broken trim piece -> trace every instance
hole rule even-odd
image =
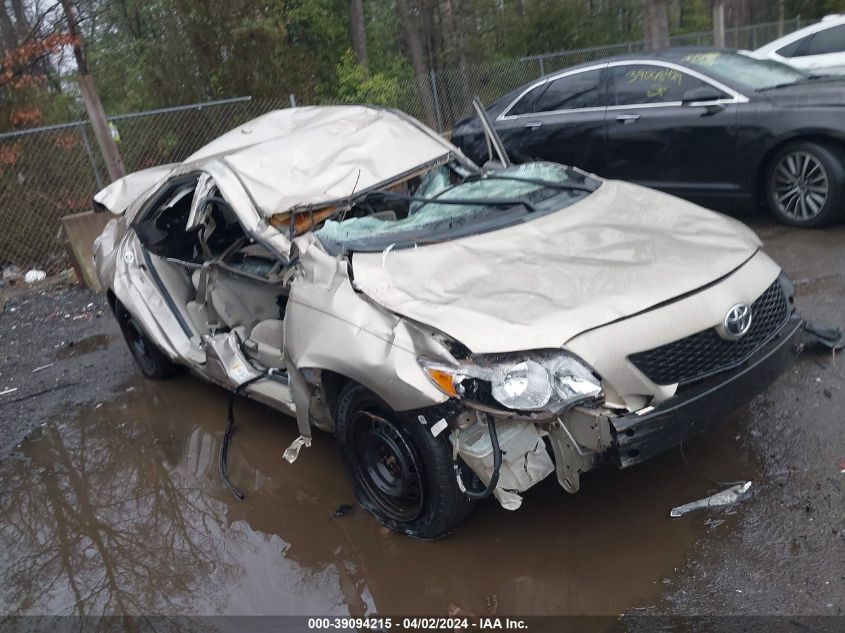
[[[699,509],[731,505],[747,498],[747,494],[752,485],[752,481],[747,481],[732,486],[708,497],[672,508],[670,512],[670,517],[675,518],[681,517],[688,513]]]

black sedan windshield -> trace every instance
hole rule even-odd
[[[718,80],[730,85],[741,84],[754,90],[763,90],[802,82],[809,79],[809,75],[802,71],[777,61],[759,59],[741,52],[707,51],[708,52],[678,53],[677,60]]]

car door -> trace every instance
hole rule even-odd
[[[792,65],[812,73],[845,73],[845,24],[841,24],[814,33],[778,51],[778,54],[786,58],[788,62]]]
[[[736,195],[741,188],[735,156],[737,104],[746,99],[723,85],[705,80],[702,75],[678,65],[648,60],[613,63],[608,70],[608,97],[611,102],[607,112],[607,139],[605,147],[605,176],[634,182],[695,199]]]
[[[602,152],[606,106],[605,63],[566,72],[550,77],[530,87],[497,119],[496,127],[513,161],[522,162],[540,159],[578,167],[595,173],[602,170]]]

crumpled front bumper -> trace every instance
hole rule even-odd
[[[802,347],[802,320],[794,314],[775,336],[738,369],[687,389],[644,414],[630,413],[610,419],[611,431],[613,438],[611,456],[618,466],[624,468],[641,462],[677,446],[721,420],[763,391],[791,366]]]

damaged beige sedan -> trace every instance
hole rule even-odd
[[[793,311],[791,285],[744,224],[667,195],[548,162],[510,166],[505,157],[480,169],[438,135],[399,112],[361,106],[297,108],[273,112],[232,130],[182,162],[129,175],[99,193],[94,201],[117,215],[94,244],[97,270],[133,356],[146,376],[163,378],[184,365],[195,374],[296,417],[300,436],[284,454],[290,463],[311,443],[313,428],[333,433],[361,504],[388,527],[421,538],[436,538],[458,527],[477,500],[493,495],[504,508],[517,509],[530,488],[552,473],[567,493],[579,491],[581,473],[604,465],[627,467],[675,446],[753,397],[789,366],[800,347],[800,321]],[[221,473],[226,483],[226,453],[233,420],[232,405],[221,452]]]

